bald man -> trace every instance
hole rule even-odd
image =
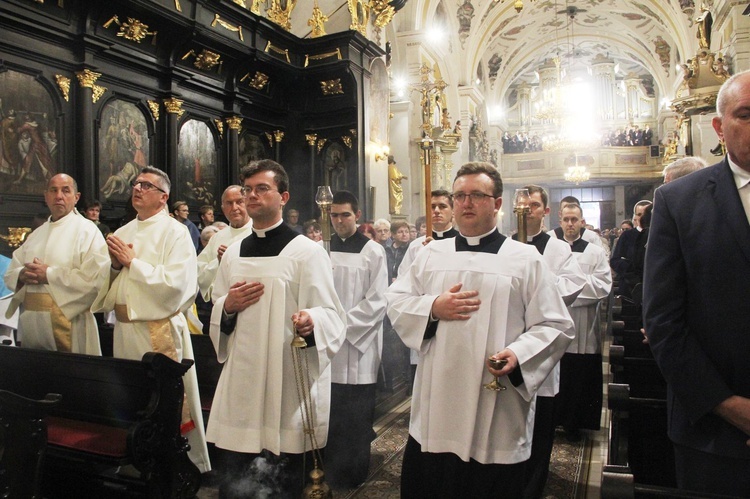
[[[76,181],[67,174],[57,174],[49,180],[43,196],[51,214],[47,221],[30,234],[26,242],[13,253],[13,258],[5,275],[5,284],[15,293],[7,312],[9,317],[21,306],[19,325],[22,346],[57,351],[101,355],[97,324],[90,309],[109,270],[109,256],[104,238],[95,224],[81,215],[74,207],[80,197]]]

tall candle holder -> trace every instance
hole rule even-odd
[[[526,216],[530,211],[530,199],[528,189],[516,189],[514,201],[514,210],[513,210],[517,217],[518,237],[518,241],[527,244],[527,223]]]
[[[318,186],[315,200],[321,211],[321,219],[322,237],[326,251],[330,256],[331,225],[330,218],[330,211],[333,200],[333,195],[329,186],[326,185],[322,186]]]

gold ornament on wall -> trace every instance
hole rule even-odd
[[[317,134],[306,134],[305,137],[307,144],[311,146],[315,146],[317,138]]]
[[[238,116],[234,116],[232,117],[226,118],[226,122],[230,130],[235,130],[239,133],[241,129],[241,124],[243,120],[244,119]]]
[[[69,95],[71,80],[63,75],[56,74],[55,77],[56,82],[63,96],[65,101],[68,102],[69,100]]]
[[[369,6],[362,0],[348,0],[348,7],[352,21],[350,26],[350,30],[356,30],[366,37],[367,35],[367,25],[369,17]]]
[[[248,85],[257,90],[263,90],[267,84],[269,80],[269,76],[261,72],[257,71],[256,72],[248,83]],[[250,76],[249,72],[242,77],[241,82],[245,81]]]
[[[357,129],[349,129],[349,131],[352,137],[357,137]]]
[[[196,54],[195,50],[191,48],[180,60],[184,60],[191,56],[195,57],[193,64],[196,68],[207,71],[218,65],[220,69],[222,63],[220,62],[221,54],[204,49],[198,54]]]
[[[272,0],[271,8],[268,9],[267,14],[268,19],[280,26],[287,31],[291,31],[291,14],[296,5],[297,0]]]
[[[177,114],[178,118],[179,118],[184,114],[184,110],[182,109],[182,105],[184,101],[173,97],[164,100],[164,103],[167,113],[173,114]]]
[[[340,48],[336,48],[336,50],[330,52],[319,54],[312,55],[306,54],[305,57],[304,67],[308,66],[310,60],[321,60],[333,57],[337,57],[338,60],[342,60],[342,57]]]
[[[345,135],[346,136],[342,136],[341,138],[343,142],[347,147],[351,149],[352,147],[352,140],[351,136]]]
[[[0,238],[6,241],[7,244],[12,248],[16,248],[20,246],[24,241],[28,234],[32,233],[32,229],[28,227],[8,227],[8,235],[0,235]]]
[[[269,51],[273,51],[275,53],[285,56],[287,63],[290,63],[290,58],[288,49],[283,49],[276,47],[269,41],[268,41],[266,46],[264,50],[264,52],[269,53]]]
[[[277,130],[273,132],[273,134],[275,142],[279,143],[283,140],[284,136],[285,135],[283,131],[279,130]]]
[[[223,138],[224,126],[224,122],[220,119],[218,118],[213,120],[219,132],[221,138]]]
[[[147,104],[150,110],[155,121],[158,121],[160,116],[160,107],[158,102],[154,100],[147,100]]]
[[[97,79],[103,74],[92,71],[88,69],[83,70],[75,73],[81,87],[86,88],[93,88],[94,85]]]
[[[328,21],[329,19],[322,11],[319,7],[317,0],[315,0],[314,5],[312,12],[312,17],[307,21],[307,25],[312,28],[311,37],[314,38],[326,35],[324,23]]]
[[[100,98],[107,90],[107,88],[99,85],[94,84],[92,88],[92,103],[96,103]]]
[[[127,22],[121,22],[118,16],[115,15],[102,25],[107,30],[113,23],[119,26],[120,28],[116,36],[124,38],[129,41],[133,41],[139,43],[147,36],[152,36],[152,45],[156,44],[157,31],[152,32],[148,31],[149,26],[136,19],[128,17]]]
[[[232,0],[232,2],[244,8],[248,8],[247,7],[245,0]]]
[[[319,154],[326,143],[328,139],[322,138],[317,141],[317,150],[318,154]]]
[[[219,14],[215,14],[214,18],[211,24],[211,27],[215,27],[217,23],[224,28],[228,30],[233,32],[237,32],[240,40],[244,42],[244,38],[242,30],[242,26],[238,25],[236,26],[229,23],[221,19]]]
[[[372,23],[379,29],[386,27],[392,20],[396,12],[393,6],[389,5],[387,1],[383,0],[372,0],[370,4],[374,18]]]
[[[320,81],[321,88],[323,95],[335,95],[344,93],[341,82],[340,78],[337,79]]]
[[[271,133],[267,132],[265,132],[265,135],[268,141],[271,148],[273,148],[274,143],[273,140],[273,136]]]

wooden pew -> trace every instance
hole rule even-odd
[[[109,497],[116,491],[145,494],[150,497],[194,497],[200,485],[200,472],[187,456],[188,441],[179,433],[184,392],[182,376],[192,366],[192,361],[174,362],[162,354],[148,353],[140,361],[70,354],[0,346],[0,389],[12,391],[27,398],[38,399],[51,392],[60,394],[63,398],[56,406],[49,408],[47,452],[44,467],[44,495],[48,497]],[[116,473],[129,469],[130,474]]]
[[[215,349],[209,335],[204,335],[190,334],[193,349],[201,403],[203,414],[204,424],[207,424],[215,392],[223,367],[218,361]]]
[[[633,475],[627,466],[612,466],[608,465],[603,468],[600,495],[601,499],[656,499],[661,498],[684,499],[738,499],[730,496],[680,490],[673,487],[666,487],[636,483]]]
[[[50,409],[60,402],[62,395],[49,393],[41,400],[33,400],[5,390],[0,390],[0,497],[21,498],[39,497],[42,467],[47,443],[47,427],[45,419]]]

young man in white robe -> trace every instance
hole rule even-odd
[[[529,193],[529,204],[530,210],[526,217],[527,225],[527,244],[534,245],[556,277],[556,284],[565,304],[569,306],[574,302],[586,283],[586,279],[568,244],[551,236],[542,230],[543,220],[550,211],[547,192],[540,186],[534,184],[525,186]],[[559,361],[537,391],[535,419],[531,455],[529,459],[523,498],[528,499],[541,498],[546,484],[554,441],[555,427],[555,412],[554,405],[555,397],[559,391],[560,373]],[[517,234],[512,238],[517,241]]]
[[[521,497],[526,463],[530,455],[534,420],[535,394],[572,339],[572,322],[554,282],[554,277],[535,248],[507,239],[496,230],[496,216],[502,204],[502,181],[499,173],[490,163],[467,163],[460,168],[453,185],[454,213],[460,234],[453,239],[430,242],[418,255],[411,267],[386,293],[389,304],[388,314],[397,332],[408,346],[420,350],[421,357],[414,386],[409,437],[404,456],[401,481],[401,497]],[[483,387],[497,377],[506,390],[494,392]],[[501,369],[491,369],[488,358],[508,361]]]
[[[253,234],[231,245],[224,253],[212,292],[214,303],[210,333],[220,362],[225,364],[217,387],[207,430],[207,438],[221,450],[222,458],[217,466],[221,472],[220,497],[251,497],[259,485],[252,471],[260,466],[254,459],[262,457],[281,466],[272,468],[278,480],[278,489],[270,493],[275,497],[300,497],[307,470],[313,465],[310,439],[319,448],[325,447],[328,431],[330,400],[331,360],[341,347],[346,335],[346,316],[335,291],[330,260],[323,247],[290,228],[283,222],[282,211],[289,198],[287,173],[282,166],[271,160],[254,161],[241,170],[240,179],[248,213],[253,220]],[[308,345],[301,354],[306,355],[311,385],[309,391],[314,429],[305,434],[290,343],[296,334],[302,336]]]
[[[58,174],[49,179],[44,196],[51,215],[45,223],[30,234],[22,246],[15,250],[4,280],[8,288],[15,291],[6,313],[9,318],[20,307],[19,329],[22,333],[21,344],[25,347],[66,352],[102,355],[96,321],[90,309],[108,273],[109,261],[105,240],[97,227],[75,210],[75,205],[80,197],[75,180],[66,174]]]
[[[612,285],[612,274],[608,259],[603,249],[583,239],[580,230],[584,223],[581,206],[571,204],[563,208],[560,223],[565,232],[564,239],[570,246],[586,279],[586,285],[571,306],[570,311],[576,327],[576,338],[570,345],[561,361],[560,389],[556,403],[556,424],[564,428],[568,437],[574,440],[578,438],[581,429],[599,430],[600,426],[602,403],[602,345],[599,315],[602,300],[609,295]]]
[[[247,212],[245,205],[245,200],[241,192],[241,185],[231,185],[225,189],[222,195],[221,202],[222,211],[229,223],[229,226],[221,230],[211,238],[203,251],[197,257],[198,269],[198,285],[203,299],[207,302],[211,303],[211,293],[213,286],[223,254],[231,244],[244,238],[252,233],[252,221]]]
[[[365,481],[369,470],[370,458],[370,445],[375,435],[373,429],[376,395],[376,386],[383,346],[383,320],[386,308],[385,292],[388,286],[388,277],[386,256],[384,247],[357,231],[356,221],[361,215],[356,197],[349,191],[339,191],[334,194],[330,215],[334,232],[330,244],[335,288],[346,312],[346,340],[332,361],[331,412],[326,459],[326,472],[334,486],[342,488],[355,488]]]
[[[163,171],[150,166],[143,168],[133,183],[132,204],[138,216],[106,238],[112,267],[93,307],[94,311],[107,313],[114,310],[116,318],[113,340],[113,357],[139,360],[150,351],[161,353],[176,361],[194,358],[187,322],[184,314],[192,305],[197,292],[195,247],[185,226],[169,216],[165,209],[171,186],[169,178]],[[210,471],[210,464],[206,445],[195,365],[184,376],[186,401],[183,407],[182,432],[188,439],[191,446],[189,456],[201,472]]]
[[[581,238],[588,242],[600,247],[604,250],[604,244],[600,237],[594,232],[585,228],[585,219],[580,227],[580,234]],[[575,196],[566,196],[560,201],[560,205],[557,218],[562,219],[562,212],[565,207],[571,204],[580,206],[580,202]],[[563,226],[558,227],[549,231],[548,230],[549,235],[563,241],[565,232]]]

